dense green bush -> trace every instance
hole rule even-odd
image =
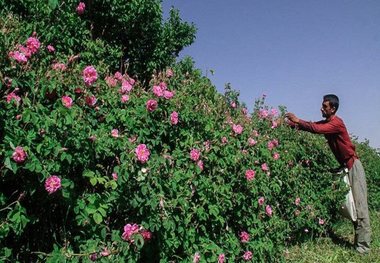
[[[112,59],[118,56],[108,38],[95,38],[76,12],[73,4],[61,14],[67,19],[68,34],[59,44],[46,36],[47,28],[40,27],[44,18],[34,23],[27,13],[43,3],[32,5],[30,1],[20,1],[20,5],[9,5],[11,10],[3,9],[0,19],[1,42],[0,81],[0,156],[1,160],[0,223],[0,257],[2,261],[18,262],[84,262],[95,260],[102,262],[198,262],[222,262],[223,255],[228,262],[249,261],[281,261],[285,245],[321,234],[334,220],[345,189],[327,170],[336,164],[332,155],[321,137],[293,130],[284,125],[276,126],[275,120],[285,112],[267,107],[263,98],[258,99],[251,115],[238,100],[238,95],[228,85],[225,96],[218,94],[214,86],[195,69],[191,59],[186,59],[153,75],[149,83],[145,85],[134,76],[114,71]],[[361,155],[366,160],[369,178],[373,169],[378,169],[379,159],[373,154],[366,156],[368,149],[364,147]],[[69,2],[54,6],[55,1],[45,1],[51,5],[54,13]],[[71,38],[79,39],[80,46],[69,42]],[[107,17],[107,9],[96,17]],[[371,195],[378,195],[377,189],[372,187]],[[65,49],[65,40],[71,47]],[[50,44],[56,47],[54,52]]]

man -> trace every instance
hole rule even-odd
[[[357,221],[353,222],[355,229],[355,249],[360,253],[368,253],[370,250],[371,232],[367,198],[367,188],[364,169],[355,151],[355,147],[351,141],[344,123],[336,114],[339,107],[339,100],[337,96],[332,94],[324,95],[321,111],[325,120],[317,122],[308,122],[297,118],[295,114],[291,113],[286,114],[289,126],[295,127],[308,132],[324,135],[332,151],[340,165],[349,169],[349,179],[351,184],[357,215]]]

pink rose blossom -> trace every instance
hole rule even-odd
[[[254,137],[258,137],[259,135],[258,131],[254,130],[253,129],[252,134]]]
[[[172,91],[165,90],[163,93],[164,98],[169,100],[169,99],[173,98],[174,94]]]
[[[87,86],[90,86],[97,80],[98,76],[96,69],[92,66],[88,66],[83,70],[82,74],[83,78],[84,81]]]
[[[234,133],[238,135],[242,133],[243,129],[244,128],[240,125],[233,124],[232,130],[233,128]]]
[[[250,237],[249,233],[245,232],[247,231],[242,231],[239,236],[240,237],[240,241],[243,243],[245,243],[249,242]]]
[[[268,117],[269,114],[267,110],[262,109],[262,110],[259,111],[259,118],[263,119]]]
[[[254,179],[255,177],[255,171],[253,170],[246,170],[245,175],[247,180],[250,181]]]
[[[106,257],[110,255],[111,253],[111,251],[107,248],[106,247],[100,252],[101,256]]]
[[[48,193],[51,194],[55,192],[60,188],[61,188],[61,180],[58,176],[54,175],[48,177],[45,182],[45,188]]]
[[[202,160],[198,160],[197,165],[200,169],[202,172],[204,168],[203,160],[202,162]]]
[[[10,93],[6,96],[6,100],[8,104],[11,103],[12,100],[14,99],[16,103],[20,102],[21,101],[21,97],[18,96],[18,94],[17,96],[15,92],[16,90]]]
[[[118,179],[118,174],[114,172],[113,174],[112,172],[112,176],[113,180],[117,181]]]
[[[123,103],[127,103],[125,102],[129,101],[129,96],[127,95],[122,95],[121,98],[121,102]]]
[[[251,146],[255,146],[253,145],[257,144],[257,140],[256,142],[253,138],[249,137],[248,140],[248,145]]]
[[[123,79],[123,77],[121,73],[119,72],[117,72],[114,74],[114,78],[119,81],[122,81]]]
[[[23,117],[21,116],[23,115],[19,114],[17,116],[16,114],[16,119],[19,120]]]
[[[267,215],[270,217],[272,216],[272,209],[270,205],[267,205],[265,209]]]
[[[278,142],[275,138],[274,140],[269,141],[267,145],[268,149],[271,150],[276,147],[278,146]]]
[[[153,99],[151,99],[146,102],[146,107],[149,112],[151,112],[157,109],[158,105],[157,101]]]
[[[139,144],[135,150],[136,156],[138,160],[142,163],[144,163],[148,161],[149,160],[150,152],[146,145],[144,144]]]
[[[172,69],[168,68],[166,71],[166,77],[169,78],[173,77],[174,73],[173,73]]]
[[[142,238],[143,236],[144,241],[148,241],[152,238],[152,234],[149,230],[143,229],[141,232]]]
[[[262,171],[268,171],[269,169],[266,163],[263,163],[261,166]]]
[[[179,117],[177,112],[175,111],[173,112],[172,112],[170,116],[171,124],[173,125],[177,125],[178,123],[178,119]]]
[[[258,200],[258,203],[260,206],[264,204],[265,200],[265,198],[264,197],[260,197]]]
[[[164,82],[160,82],[159,86],[161,87],[162,91],[168,90],[167,89],[167,84]]]
[[[40,42],[37,38],[33,37],[29,37],[26,42],[26,46],[31,53],[31,54],[35,54],[38,50],[40,47]]]
[[[223,143],[221,144],[225,144],[228,143],[228,139],[226,137],[222,137],[221,142]]]
[[[275,152],[273,155],[273,159],[276,160],[278,160],[280,157],[279,153]]]
[[[323,219],[319,218],[319,225],[324,225],[325,221]]]
[[[224,263],[225,261],[225,254],[221,253],[223,254],[219,254],[218,259],[218,263]]]
[[[243,258],[246,262],[247,261],[251,260],[253,255],[251,251],[246,251],[243,256]]]
[[[299,206],[301,201],[301,200],[298,196],[295,200],[295,202],[294,202],[296,206]]]
[[[68,108],[71,108],[73,104],[73,101],[71,97],[64,95],[66,96],[64,96],[61,98],[62,102],[63,105]]]
[[[124,231],[122,235],[122,239],[123,239],[131,243],[135,240],[133,240],[133,235],[139,233],[139,226],[136,224],[126,224],[124,227]]]
[[[128,76],[128,79],[127,79],[129,83],[133,86],[135,84],[135,80],[132,78]]]
[[[95,106],[96,102],[97,102],[97,98],[93,95],[89,96],[87,96],[85,100],[86,100],[86,104],[91,107]]]
[[[85,8],[85,4],[84,2],[80,2],[77,7],[76,10],[77,14],[80,15],[84,14]]]
[[[21,163],[25,161],[27,157],[27,153],[25,151],[21,146],[17,146],[14,151],[12,155],[12,159],[17,163]]]
[[[195,149],[192,149],[190,152],[190,158],[194,161],[198,161],[198,158],[199,160],[201,154],[199,150]]]
[[[241,110],[243,114],[243,115],[247,116],[248,115],[248,111],[247,108],[242,108],[242,110]]]
[[[25,55],[25,56],[28,60],[32,55],[32,54],[31,50],[27,47],[20,45],[18,46],[19,52],[20,52]]]
[[[231,102],[230,105],[232,108],[236,108],[236,103],[235,102]]]
[[[117,138],[119,137],[119,133],[118,129],[112,129],[111,134],[112,137]]]
[[[54,53],[55,52],[55,48],[51,45],[49,45],[46,47],[47,49],[50,53]]]
[[[156,97],[163,97],[164,94],[162,88],[159,86],[153,86],[153,92]]]
[[[272,120],[272,124],[271,128],[273,129],[278,127],[278,125],[276,121],[274,120]]]
[[[9,57],[14,59],[15,60],[20,63],[26,63],[28,59],[27,58],[24,54],[18,51],[12,51],[10,52],[9,53]]]
[[[106,84],[110,87],[116,87],[117,85],[117,81],[114,77],[110,76],[107,76],[105,79]]]
[[[276,116],[278,114],[278,110],[273,108],[270,110],[270,115],[272,116]]]
[[[133,88],[129,81],[125,80],[124,81],[123,79],[122,84],[120,92],[123,94],[130,92],[132,89]]]
[[[193,259],[193,263],[198,263],[200,259],[200,256],[199,252],[196,252],[194,255]]]

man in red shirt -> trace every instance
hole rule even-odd
[[[357,221],[353,222],[355,229],[355,249],[360,253],[367,253],[370,251],[371,231],[367,199],[367,188],[364,169],[355,151],[355,147],[351,141],[343,120],[335,115],[339,107],[339,100],[337,96],[332,94],[324,95],[321,111],[325,120],[317,122],[308,122],[297,118],[295,114],[291,113],[287,113],[288,124],[301,130],[324,135],[332,151],[340,165],[349,169],[349,178],[352,189],[357,215]]]

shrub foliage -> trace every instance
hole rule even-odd
[[[84,262],[97,260],[101,262],[194,262],[281,261],[286,243],[297,242],[321,234],[335,219],[345,191],[339,180],[335,181],[328,170],[336,164],[324,141],[320,137],[293,130],[284,125],[276,125],[276,121],[286,110],[271,108],[265,104],[265,96],[257,100],[250,115],[238,99],[238,94],[227,85],[225,96],[217,93],[215,87],[195,68],[191,59],[172,64],[174,58],[182,48],[193,41],[195,31],[193,26],[181,21],[177,11],[172,11],[169,20],[162,24],[160,1],[88,1],[81,7],[75,1],[24,1],[6,1],[1,4],[0,35],[0,81],[1,85],[0,126],[1,189],[0,194],[0,258],[4,261]],[[370,179],[370,200],[379,193],[376,183],[379,179],[379,155],[367,145],[358,144]],[[124,64],[124,58],[129,58],[130,65]]]

